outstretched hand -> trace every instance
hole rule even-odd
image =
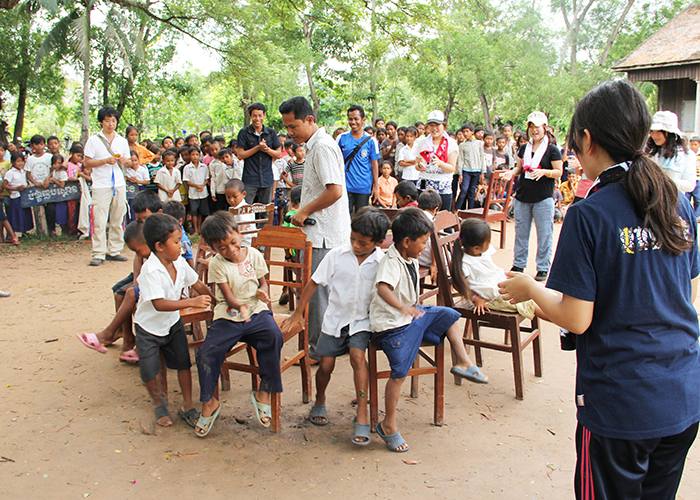
[[[290,332],[293,328],[301,326],[303,323],[303,316],[298,308],[292,315],[284,320],[280,326],[281,331],[284,333]]]
[[[523,302],[531,299],[532,297],[531,291],[533,286],[539,286],[532,276],[523,273],[511,272],[506,273],[508,279],[502,282],[498,283],[500,293],[504,300],[508,301],[513,304]]]

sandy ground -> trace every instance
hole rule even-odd
[[[0,498],[125,499],[173,497],[298,498],[341,494],[352,498],[571,498],[575,458],[574,353],[559,350],[558,329],[549,323],[543,326],[544,378],[534,378],[531,349],[525,351],[525,400],[515,401],[511,357],[504,353],[486,350],[484,370],[491,378],[491,384],[455,386],[447,373],[445,397],[445,426],[432,426],[432,379],[422,378],[419,399],[408,398],[407,385],[399,405],[400,427],[411,448],[406,454],[391,454],[375,434],[369,447],[359,448],[350,443],[353,413],[351,371],[347,357],[339,360],[328,394],[330,426],[316,427],[306,420],[311,405],[302,405],[298,372],[293,369],[284,374],[283,431],[276,435],[258,425],[248,397],[249,376],[233,373],[231,391],[222,393],[224,409],[209,437],[200,440],[181,419],[171,428],[154,428],[153,408],[140,381],[137,367],[118,362],[119,345],[103,356],[80,345],[74,334],[99,331],[112,318],[113,306],[110,286],[130,272],[132,254],[128,263],[107,262],[99,268],[88,268],[89,244],[66,244],[21,250],[0,248],[1,288],[11,290],[12,297],[0,300],[2,327],[0,341],[5,361],[0,365],[2,402],[0,453]],[[700,498],[700,447],[696,443],[688,457],[678,499]],[[506,270],[511,266],[513,226],[509,223],[508,248],[497,253],[496,260]],[[169,374],[171,413],[182,403],[174,373]],[[198,397],[197,374],[193,369],[195,401]],[[529,271],[534,272],[534,235]]]

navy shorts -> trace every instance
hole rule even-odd
[[[125,278],[117,282],[112,288],[114,294],[120,295],[124,296],[126,292],[126,288],[132,285],[133,281],[134,281],[133,272]]]
[[[375,342],[385,353],[390,363],[392,379],[401,379],[407,376],[408,372],[412,366],[422,342],[434,345],[440,345],[444,340],[447,330],[462,316],[453,309],[439,306],[418,306],[425,314],[419,318],[415,318],[407,325],[394,329],[380,332],[381,337]]]
[[[143,329],[138,324],[134,324],[135,330],[136,344],[138,349],[140,373],[143,383],[155,379],[161,368],[159,350],[163,355],[167,368],[175,370],[188,370],[191,366],[189,349],[183,321],[181,317],[170,329],[167,336],[156,336]]]

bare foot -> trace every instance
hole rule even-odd
[[[117,340],[121,339],[123,335],[120,333],[112,332],[106,331],[108,330],[103,330],[97,334],[98,339],[103,346],[108,346],[114,344]],[[128,349],[122,349],[124,350],[128,350],[133,348],[133,346]]]
[[[159,426],[166,427],[171,426],[174,424],[169,416],[164,416],[162,417],[161,417],[156,421]]]

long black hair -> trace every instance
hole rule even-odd
[[[632,161],[624,180],[624,184],[638,214],[643,221],[643,226],[652,232],[663,250],[677,256],[694,244],[686,238],[682,218],[677,214],[678,189],[671,179],[662,171],[660,167],[641,151],[649,132],[651,118],[643,97],[637,89],[623,81],[604,82],[591,91],[578,103],[570,125],[569,147],[578,154],[583,153],[580,141],[586,129],[590,134],[591,140],[606,151],[612,160],[617,163]]]
[[[462,297],[469,299],[467,292],[467,287],[462,265],[464,250],[478,246],[482,246],[489,242],[491,237],[491,230],[489,225],[483,219],[469,218],[463,221],[460,228],[460,235],[458,240],[454,242],[452,251],[451,272],[454,287]]]
[[[662,131],[666,137],[666,141],[664,145],[660,146],[656,144],[652,137],[649,137],[647,141],[645,150],[651,157],[662,153],[663,158],[674,158],[680,149],[687,154],[688,152],[688,145],[684,138],[672,132]]]

